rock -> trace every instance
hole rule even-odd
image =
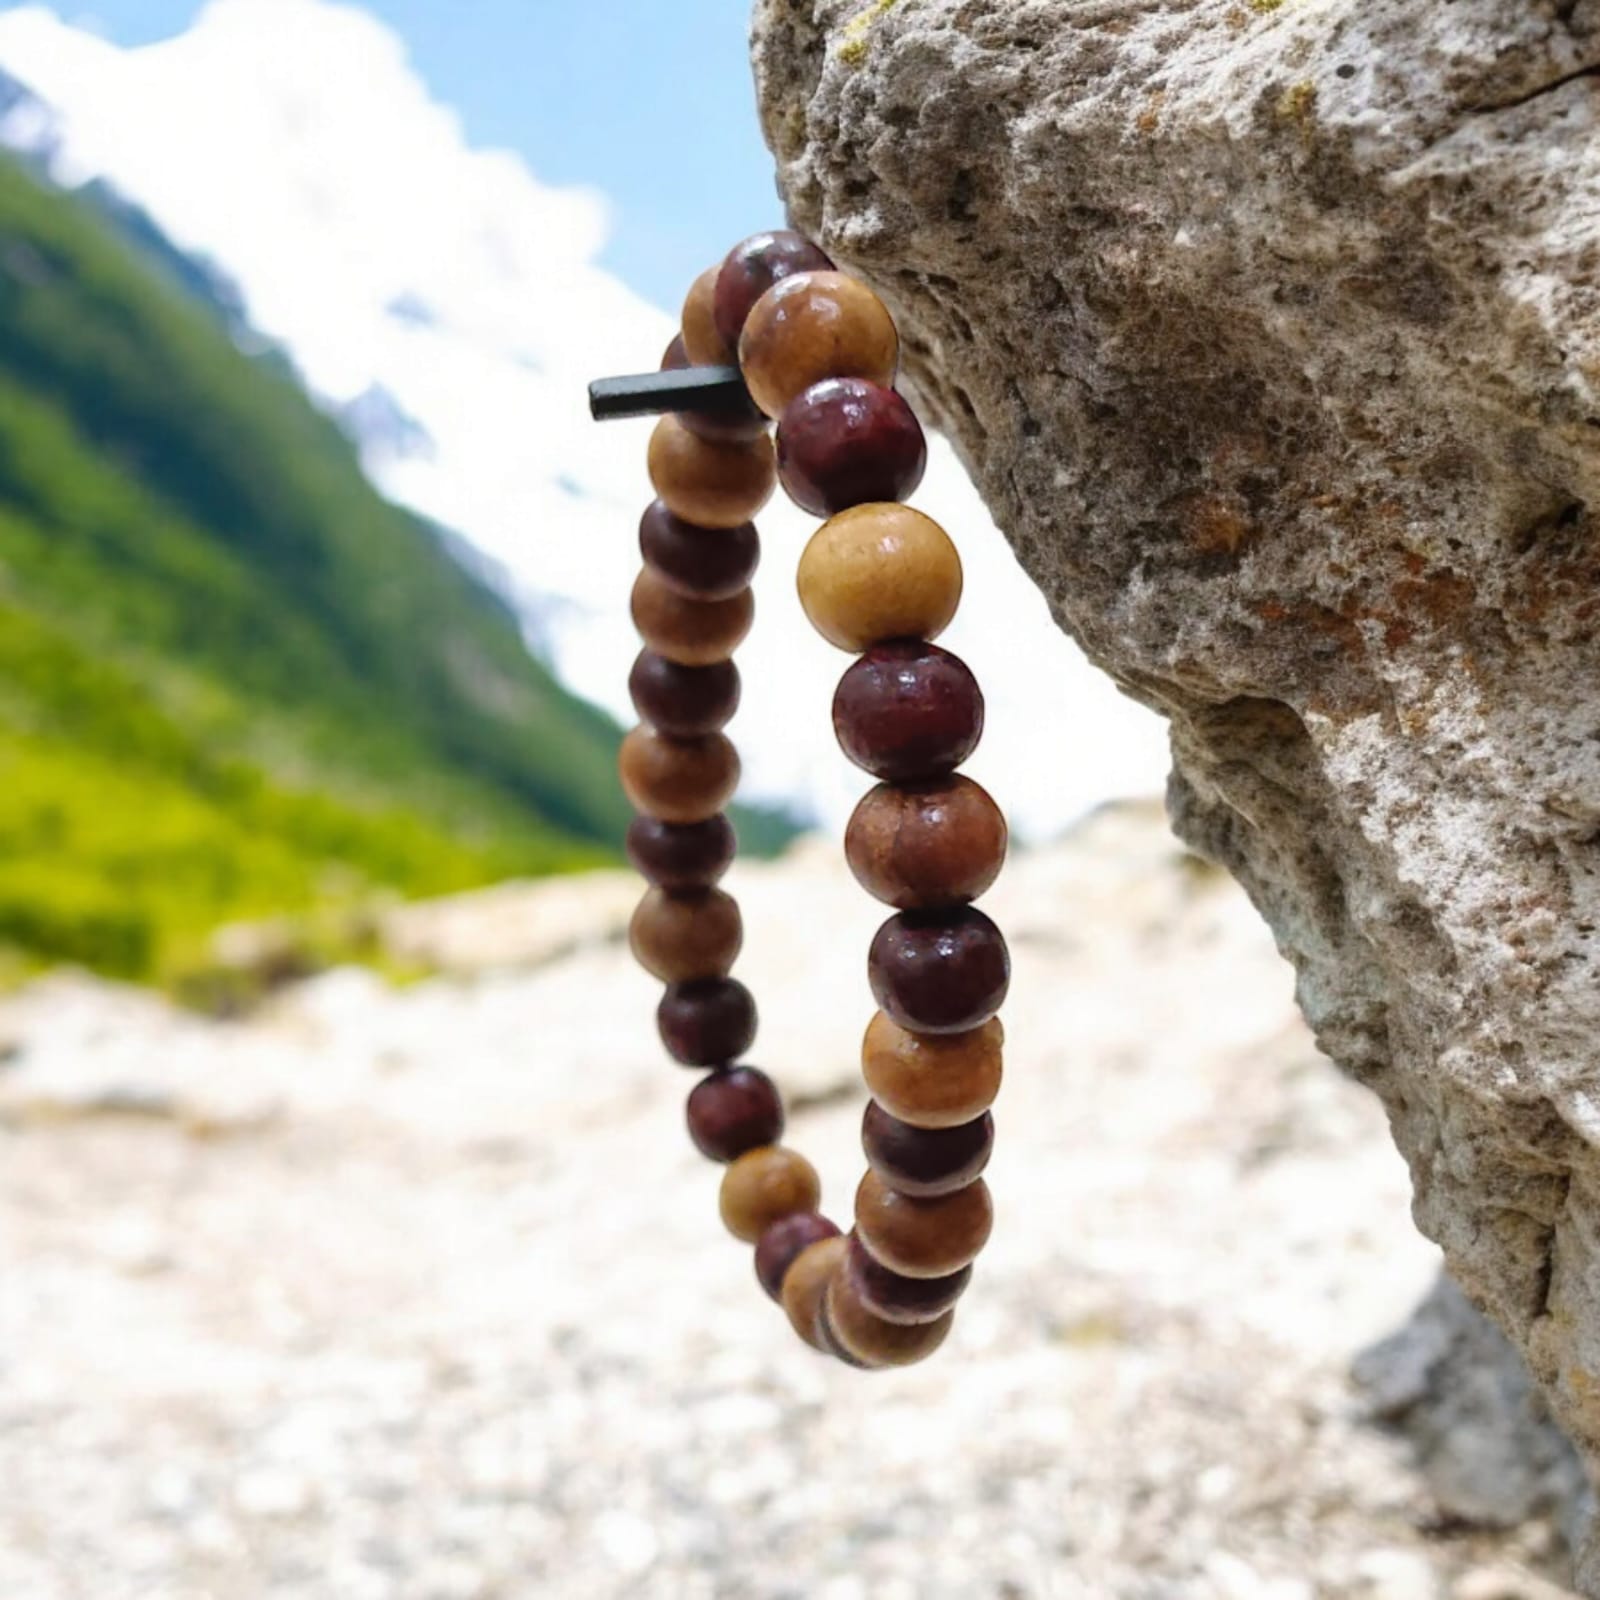
[[[1326,1052],[1380,1096],[1412,1174],[1417,1224],[1443,1246],[1451,1272],[1515,1343],[1591,1469],[1600,1463],[1600,1097],[1600,762],[1594,619],[1600,608],[1600,9],[1594,1],[1242,0],[1155,7],[1132,0],[759,0],[752,43],[763,122],[794,221],[883,293],[902,323],[906,383],[965,458],[992,511],[1060,622],[1125,689],[1170,718],[1174,765],[1168,801],[1179,834],[1239,877],[1298,971],[1298,998]]]
[[[1444,1517],[1473,1526],[1509,1529],[1535,1516],[1580,1513],[1567,1532],[1577,1535],[1588,1510],[1583,1474],[1571,1445],[1553,1425],[1523,1362],[1504,1337],[1474,1309],[1451,1280],[1443,1276],[1404,1329],[1363,1353],[1355,1365],[1355,1377],[1365,1390],[1372,1414],[1400,1430],[1411,1442]]]
[[[11,1043],[5,1071],[0,1074],[0,1127],[116,1121],[170,1123],[197,1140],[246,1136],[270,1128],[283,1110],[282,1077],[273,1054],[253,1039],[178,1009],[153,994],[79,973],[61,972],[39,980],[5,1001],[5,1029]]]
[[[1531,1574],[1515,1569],[1496,1567],[1478,1569],[1463,1575],[1450,1590],[1450,1600],[1567,1600],[1568,1591]]]
[[[584,946],[622,939],[642,891],[636,874],[619,871],[528,882],[509,882],[468,894],[400,905],[382,914],[379,932],[383,947],[397,960],[455,973],[538,967]]]

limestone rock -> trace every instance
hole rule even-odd
[[[759,0],[752,42],[762,114],[790,214],[840,260],[879,288],[902,322],[907,386],[952,439],[1058,620],[1123,687],[1172,721],[1171,811],[1181,836],[1237,874],[1298,969],[1298,997],[1325,1050],[1381,1097],[1412,1174],[1418,1225],[1443,1246],[1452,1273],[1517,1346],[1592,1469],[1600,1455],[1600,710],[1600,5],[1594,0],[1178,0]]]

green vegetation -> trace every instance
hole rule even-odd
[[[126,977],[184,984],[205,968],[210,934],[224,922],[359,906],[376,895],[441,893],[511,875],[573,869],[612,859],[628,814],[614,778],[615,725],[561,689],[527,652],[505,604],[455,564],[432,531],[370,490],[343,435],[310,405],[277,361],[244,357],[207,310],[157,273],[86,208],[0,163],[0,941],[14,965],[66,959]],[[745,818],[750,843],[774,847],[790,831],[780,818]]]

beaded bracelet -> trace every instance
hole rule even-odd
[[[726,1165],[719,1206],[728,1231],[755,1247],[755,1275],[807,1344],[860,1368],[911,1364],[941,1345],[993,1221],[983,1172],[991,1151],[1010,955],[998,927],[970,904],[995,881],[1007,850],[1007,823],[987,791],[954,771],[976,748],[983,726],[983,696],[964,662],[931,642],[952,620],[962,591],[962,564],[946,531],[902,502],[920,483],[927,454],[921,427],[894,384],[899,338],[882,301],[796,233],[755,234],[694,282],[659,374],[601,381],[590,388],[596,417],[662,412],[647,454],[656,499],[643,513],[632,615],[644,645],[628,681],[641,724],[624,738],[619,763],[622,786],[638,814],[627,832],[628,857],[651,885],[632,919],[629,943],[642,966],[667,985],[658,1010],[659,1035],[676,1062],[710,1071],[687,1096],[688,1133],[703,1155]],[[831,717],[843,753],[880,781],[856,806],[844,839],[849,868],[868,893],[896,909],[870,943],[868,981],[879,1008],[864,1036],[861,1068],[871,1096],[861,1128],[867,1163],[848,1237],[819,1212],[820,1184],[812,1164],[780,1141],[786,1119],[777,1086],[743,1058],[756,1037],[756,1004],[730,972],[743,942],[738,904],[716,885],[735,855],[736,837],[723,811],[739,782],[739,757],[722,730],[738,706],[741,682],[731,657],[751,627],[759,539],[752,521],[779,481],[802,509],[825,519],[800,556],[797,585],[807,618],[831,644],[858,655],[837,686]]]

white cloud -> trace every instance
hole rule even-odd
[[[164,44],[124,50],[33,5],[0,12],[0,63],[61,112],[60,176],[72,182],[100,174],[146,207],[179,245],[209,255],[239,282],[253,323],[285,345],[314,392],[342,404],[379,385],[432,436],[434,453],[368,463],[386,493],[464,534],[511,573],[565,682],[627,718],[625,675],[635,647],[625,603],[638,560],[633,528],[650,492],[642,464],[648,424],[591,424],[583,397],[591,376],[653,367],[672,330],[671,319],[594,264],[608,227],[602,195],[540,184],[515,154],[471,148],[455,115],[432,99],[393,31],[363,11],[318,0],[212,0],[188,32]],[[990,726],[971,771],[995,790],[1025,832],[1050,832],[1102,798],[1158,788],[1165,769],[1165,741],[1157,719],[1122,700],[1054,627],[949,451],[940,443],[917,503],[951,528],[967,564],[967,602],[945,642],[968,658],[988,691]],[[747,795],[801,798],[837,826],[864,784],[832,743],[827,704],[844,659],[812,635],[793,595],[793,569],[810,522],[785,504],[764,515],[757,629],[740,656],[747,694],[734,730],[746,758]]]

